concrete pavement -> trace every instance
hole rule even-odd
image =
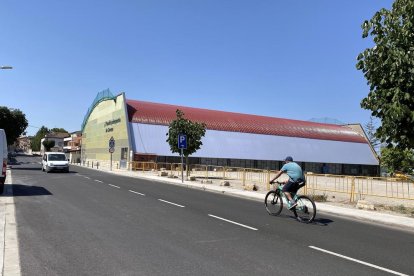
[[[384,213],[377,211],[362,210],[355,208],[349,208],[332,205],[328,203],[324,203],[316,202],[317,212],[323,212],[339,216],[345,218],[355,219],[367,222],[377,223],[404,229],[414,231],[414,218]],[[121,175],[138,178],[146,179],[182,186],[189,188],[201,189],[203,190],[240,197],[263,202],[267,191],[249,191],[237,189],[230,187],[221,186],[213,184],[201,183],[193,181],[185,181],[182,183],[181,179],[175,179],[151,175],[146,175],[135,171],[115,170],[111,171],[100,168],[99,170]],[[82,166],[80,167],[87,168]]]
[[[0,196],[0,270],[1,268],[0,275],[9,276],[17,276],[21,275],[19,255],[19,250],[17,234],[17,226],[15,212],[15,208],[11,183],[12,183],[12,177],[11,172],[8,168],[5,185],[6,183],[5,189],[2,196]]]

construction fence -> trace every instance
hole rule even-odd
[[[315,195],[334,195],[347,201],[352,202],[365,198],[392,199],[394,203],[397,201],[414,203],[414,182],[397,178],[381,177],[368,177],[341,175],[321,174],[306,173],[306,178],[307,184],[300,192],[304,194]],[[207,165],[190,165],[187,170],[184,164],[184,177],[189,180],[198,181],[205,183],[211,183],[245,189],[250,189],[262,191],[267,191],[273,188],[269,183],[275,176],[278,171],[246,168],[231,167]],[[127,164],[127,169],[145,174],[175,178],[181,178],[181,163],[131,162]],[[83,165],[88,166],[102,167],[109,168],[109,161],[93,161]],[[114,170],[120,167],[119,163],[115,162],[112,166]],[[282,181],[287,179],[285,174],[279,179]]]

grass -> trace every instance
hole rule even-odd
[[[410,207],[407,207],[403,205],[391,206],[389,206],[382,204],[375,206],[380,209],[387,210],[398,213],[409,215],[413,217],[414,217],[414,208]]]
[[[328,195],[324,193],[325,194],[319,195],[310,195],[311,198],[316,202],[327,202],[328,196]]]

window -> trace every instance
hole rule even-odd
[[[125,148],[121,148],[121,160],[126,160],[128,156],[128,149],[126,146]]]

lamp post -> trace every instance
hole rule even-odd
[[[11,66],[0,66],[0,69],[9,70],[14,68]]]

